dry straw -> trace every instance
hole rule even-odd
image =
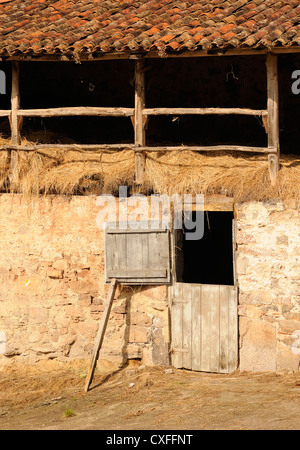
[[[224,194],[233,197],[236,201],[293,200],[300,201],[300,159],[296,156],[282,156],[280,160],[280,170],[275,187],[270,185],[267,157],[263,155],[228,154],[206,154],[185,150],[181,151],[154,153],[149,151],[146,158],[145,179],[144,184],[138,189],[144,193],[164,193],[169,194],[180,193]],[[20,192],[27,196],[45,194],[95,194],[108,193],[117,194],[119,185],[134,186],[135,161],[133,150],[113,151],[84,151],[79,148],[68,151],[48,147],[48,149],[30,151],[19,151],[19,174],[18,183],[13,186],[9,186],[9,153],[5,151],[0,151],[0,191],[15,191]],[[21,142],[26,145],[30,142]]]
[[[246,155],[218,154],[210,155],[188,151],[183,152],[174,152],[156,157],[150,154],[147,159],[146,174],[148,182],[152,182],[154,191],[165,192],[169,194],[177,192],[181,194],[188,193],[221,194],[227,195],[241,202],[252,200],[260,201],[269,200],[300,200],[300,159],[293,156],[282,156],[280,160],[281,167],[275,187],[271,185],[270,181],[267,157],[259,155],[252,156]]]

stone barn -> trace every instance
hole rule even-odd
[[[299,113],[300,103],[300,6],[298,1],[246,0],[167,0],[157,1],[81,0],[0,0],[0,191],[0,279],[0,365],[16,362],[31,364],[43,359],[66,361],[90,359],[111,281],[118,280],[99,359],[120,368],[130,360],[138,360],[145,365],[161,365],[207,372],[228,373],[235,371],[298,371],[300,359],[300,145]],[[199,224],[199,238],[191,237]]]

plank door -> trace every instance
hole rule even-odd
[[[176,368],[182,368],[200,371],[222,373],[230,373],[236,369],[238,364],[238,341],[237,290],[235,286],[176,283],[172,286],[171,293],[172,304],[171,309],[171,329],[172,347],[171,351],[172,365]]]

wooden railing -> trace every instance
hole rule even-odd
[[[11,127],[11,145],[0,145],[0,150],[11,150],[11,180],[15,182],[18,180],[18,150],[31,151],[50,147],[68,150],[72,149],[93,150],[113,150],[132,149],[135,153],[136,183],[140,185],[143,181],[145,168],[145,153],[161,151],[182,151],[186,150],[199,151],[224,151],[262,153],[268,155],[270,177],[273,184],[279,169],[279,121],[277,56],[273,54],[267,54],[266,60],[267,72],[267,109],[257,110],[246,108],[146,108],[145,101],[145,64],[143,59],[135,59],[135,103],[134,108],[114,107],[70,107],[39,109],[20,109],[19,74],[19,64],[16,60],[12,62],[12,77],[11,110],[0,110],[0,117],[9,117]],[[244,115],[261,117],[268,136],[268,147],[260,147],[233,145],[191,146],[146,146],[146,125],[148,117],[159,115]],[[58,117],[60,116],[94,116],[131,117],[134,129],[134,142],[130,144],[104,144],[100,145],[52,144],[21,145],[21,137],[20,132],[23,117]]]

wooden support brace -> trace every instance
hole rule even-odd
[[[268,149],[277,149],[276,153],[268,156],[270,178],[273,185],[276,183],[276,179],[279,168],[279,158],[280,154],[279,139],[279,98],[278,79],[277,56],[269,53],[266,58],[267,72],[267,85],[268,103],[267,107],[268,111],[268,122],[267,126],[268,132]]]
[[[272,185],[274,185],[276,182],[277,172],[278,174],[279,168],[279,159],[278,154],[270,154],[268,155],[269,171]]]
[[[17,112],[19,116],[28,117],[55,117],[78,116],[103,116],[126,117],[131,116],[134,112],[134,108],[112,107],[63,107],[59,108],[35,109],[21,109]]]
[[[108,321],[117,284],[117,280],[113,279],[111,282],[105,305],[104,311],[102,315],[101,320],[96,338],[95,344],[93,352],[90,366],[85,386],[85,391],[88,392],[93,377],[100,351],[103,341]]]
[[[10,118],[11,132],[11,141],[12,145],[17,146],[19,145],[21,141],[20,136],[21,118],[18,117],[18,111],[20,107],[19,77],[19,63],[13,60],[12,65],[12,78],[11,101],[11,114]],[[15,184],[18,180],[18,154],[16,150],[11,150],[11,157],[10,182]]]
[[[139,146],[144,147],[146,142],[145,135],[145,127],[146,121],[143,115],[143,110],[145,107],[145,78],[144,61],[140,59],[135,61],[135,114],[133,124],[134,124],[135,138],[135,145]],[[136,184],[142,184],[144,176],[145,168],[145,153],[136,151],[135,156],[135,180]]]
[[[145,108],[143,112],[144,115],[206,115],[241,115],[260,116],[264,117],[268,114],[266,110],[257,110],[246,108],[221,108],[217,107],[199,108],[165,108],[162,107],[158,108]]]

